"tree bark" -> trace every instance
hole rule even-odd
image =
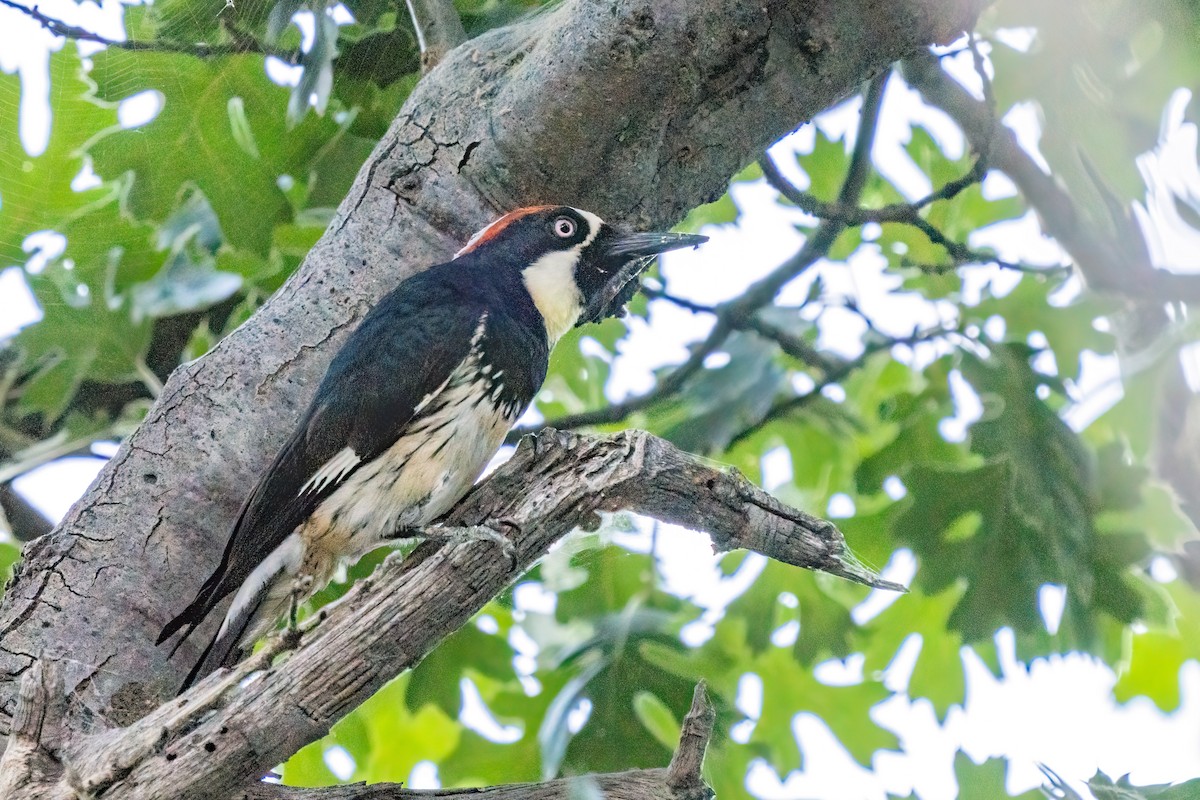
[[[67,686],[66,731],[76,734],[134,722],[171,696],[208,631],[200,630],[171,662],[152,642],[163,624],[187,602],[217,559],[244,494],[286,437],[333,352],[373,302],[402,279],[447,257],[474,230],[505,209],[541,201],[571,203],[634,227],[668,225],[697,204],[719,196],[728,178],[769,144],[838,99],[889,63],[935,42],[948,42],[973,23],[980,0],[768,0],[756,4],[715,0],[635,0],[614,4],[569,0],[553,10],[480,37],[455,49],[420,82],[356,180],[333,223],[297,272],[263,309],[204,358],[175,370],[152,411],[54,533],[31,543],[0,605],[0,735],[13,726],[20,678],[40,657],[53,663]]]
[[[713,732],[715,713],[702,682],[696,688],[691,709],[683,722],[680,740],[669,768],[647,769],[560,779],[542,782],[496,786],[472,790],[423,791],[406,789],[396,784],[358,785],[312,789],[301,789],[261,783],[235,794],[231,800],[438,800],[442,798],[453,800],[466,796],[480,800],[568,800],[589,795],[584,791],[590,784],[606,800],[711,800],[713,792],[704,782],[701,771],[705,751]]]

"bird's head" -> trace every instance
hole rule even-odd
[[[638,278],[657,254],[702,243],[707,237],[692,234],[623,232],[609,225],[593,213],[566,206],[540,206],[520,209],[507,214],[476,233],[456,255],[455,259],[471,254],[486,263],[511,265],[520,270],[524,284],[542,317],[552,343],[573,326],[620,314],[639,286]]]

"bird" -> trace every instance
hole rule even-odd
[[[575,207],[542,205],[511,210],[474,234],[452,259],[411,276],[379,300],[337,352],[297,426],[244,501],[219,562],[191,602],[161,630],[159,646],[182,630],[169,658],[228,595],[235,594],[223,620],[185,679],[179,693],[216,668],[234,665],[295,604],[326,584],[338,565],[432,523],[450,510],[469,490],[541,388],[553,346],[570,328],[620,314],[638,287],[640,274],[657,254],[702,243],[708,238],[697,234],[623,231]]]

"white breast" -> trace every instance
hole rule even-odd
[[[402,528],[423,526],[447,512],[470,488],[501,444],[522,410],[512,405],[497,406],[499,395],[497,375],[490,375],[492,385],[486,388],[479,382],[488,380],[480,368],[478,347],[452,374],[435,395],[423,399],[423,409],[394,444],[381,455],[360,468],[317,509],[304,531],[310,545],[329,549],[351,558],[365,553]]]

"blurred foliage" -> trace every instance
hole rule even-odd
[[[1179,708],[1182,666],[1200,658],[1200,582],[1186,500],[1155,469],[1156,424],[1164,410],[1158,386],[1192,336],[1183,302],[1174,306],[1181,323],[1131,360],[1113,322],[1124,301],[1089,292],[1063,270],[1002,271],[993,265],[955,264],[945,246],[906,221],[847,227],[824,259],[749,325],[726,338],[682,388],[600,428],[642,427],[741,470],[788,502],[820,514],[840,503],[837,521],[861,559],[872,565],[915,561],[911,592],[870,616],[861,612],[866,589],[738,552],[713,562],[728,603],[673,593],[655,528],[617,514],[592,534],[577,533],[463,629],[283,767],[286,783],[403,780],[428,761],[444,786],[491,784],[667,763],[696,679],[707,680],[720,715],[706,770],[720,797],[745,797],[747,770],[762,764],[781,779],[805,767],[806,743],[794,732],[798,713],[817,717],[863,768],[905,745],[874,713],[884,702],[928,701],[940,722],[966,702],[966,654],[1003,676],[998,642],[1011,630],[1020,663],[1077,650],[1112,667],[1116,702],[1147,698],[1166,712]],[[125,8],[128,37],[183,45],[181,53],[104,49],[83,59],[71,44],[49,57],[51,131],[44,151],[26,154],[19,129],[20,78],[0,73],[0,270],[16,267],[40,308],[42,318],[0,345],[0,481],[131,431],[174,366],[204,354],[252,313],[299,265],[419,75],[415,37],[402,2],[345,2],[351,21],[316,0],[239,0],[216,15],[185,0]],[[1000,116],[1027,102],[1043,122],[1040,152],[1092,220],[1106,220],[1080,155],[1126,200],[1147,194],[1136,160],[1163,135],[1159,120],[1177,88],[1196,86],[1196,4],[1113,0],[1076,6],[1003,0],[990,8],[979,26]],[[631,303],[632,318],[572,332],[558,345],[536,410],[547,420],[606,406],[615,364],[632,345],[628,332],[674,314],[672,281],[654,273],[665,298]],[[921,209],[925,221],[954,243],[996,242],[1031,212],[1029,201],[992,179]],[[832,203],[850,166],[850,146],[836,109],[818,119],[809,145],[773,153],[801,190]],[[930,122],[890,127],[903,166],[937,188],[970,172],[974,160]],[[728,194],[693,211],[680,226],[721,235],[741,224],[750,195],[768,190],[757,164],[732,179]],[[1121,398],[1099,417],[1079,423],[1088,364],[1122,354]],[[960,752],[952,765],[963,798],[1005,797],[1005,761],[976,764]],[[542,5],[528,0],[458,0],[470,36],[510,22]],[[1196,786],[1138,787],[1097,774],[1088,785],[1097,800],[1196,797]],[[895,170],[872,171],[860,201],[872,208],[909,201]],[[159,111],[138,125],[118,126],[120,103],[150,92]],[[780,197],[778,212],[806,234],[817,222]],[[231,52],[205,58],[186,50],[199,41]],[[269,80],[266,63],[291,74],[292,88]],[[1196,187],[1176,197],[1181,210],[1200,204]],[[0,541],[0,575],[19,551]],[[379,553],[350,569],[350,579],[369,573]],[[1070,798],[1074,790],[1050,781],[1047,796]],[[1061,615],[1047,610],[1047,592],[1063,596]],[[971,53],[951,48],[944,59],[970,64]],[[346,588],[334,583],[314,601],[330,601]]]

